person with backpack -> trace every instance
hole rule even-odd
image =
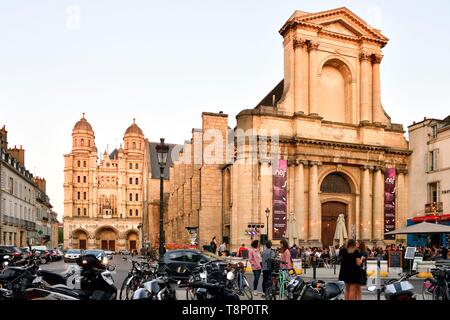
[[[262,285],[263,291],[263,297],[265,297],[268,286],[269,287],[272,271],[272,266],[271,259],[275,259],[277,257],[277,253],[272,249],[272,243],[269,239],[269,241],[267,241],[265,245],[266,247],[263,251],[261,255],[262,259],[262,265],[263,281]]]

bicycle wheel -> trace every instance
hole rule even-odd
[[[253,300],[253,293],[251,288],[244,274],[243,276],[242,283],[243,289],[242,287],[243,295],[249,300]]]
[[[431,278],[427,278],[426,280],[425,278],[422,288],[422,294],[423,300],[433,300],[433,292],[435,288],[436,284],[435,285],[435,280]]]
[[[276,300],[277,296],[277,292],[276,287],[275,287],[272,285],[267,288],[266,295],[265,299],[270,301],[271,300]]]
[[[121,287],[119,296],[119,300],[127,300],[125,296],[127,281],[128,283],[129,276],[127,276],[123,281]]]

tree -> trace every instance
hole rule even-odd
[[[64,239],[63,228],[59,228],[58,231],[58,244],[63,243],[64,241]]]

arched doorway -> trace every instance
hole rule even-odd
[[[79,229],[77,230],[75,230],[72,235],[73,241],[73,247],[77,249],[81,249],[85,250],[87,247],[87,242],[88,236],[86,232],[86,231]]]
[[[130,230],[127,234],[127,247],[130,252],[131,252],[134,250],[138,250],[139,246],[139,237],[138,232],[134,230]]]
[[[117,236],[117,232],[111,227],[106,226],[100,228],[96,231],[96,235],[97,247],[103,250],[109,250],[116,251]]]
[[[345,220],[346,222],[348,217],[347,210],[347,204],[335,201],[330,201],[332,202],[327,202],[322,204],[322,232],[321,237],[323,246],[326,247],[334,245],[334,236],[336,228],[337,223],[337,219],[340,214],[344,214]]]
[[[344,214],[347,230],[348,233],[348,219],[349,215],[348,204],[349,196],[351,195],[352,191],[351,185],[348,178],[344,173],[338,172],[332,172],[325,177],[321,184],[321,192],[327,198],[323,201],[321,209],[322,213],[321,223],[322,221],[321,240],[323,247],[334,245],[334,236],[336,229],[337,221],[339,214]]]

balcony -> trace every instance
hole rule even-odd
[[[427,214],[431,214],[442,213],[443,211],[443,202],[432,202],[434,203],[425,204],[425,213]]]

